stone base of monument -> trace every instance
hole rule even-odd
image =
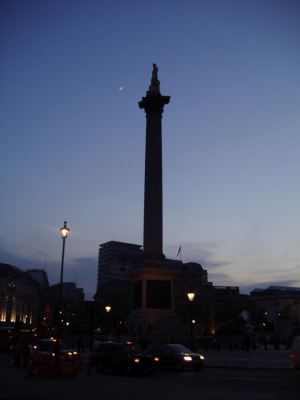
[[[178,265],[166,259],[163,258],[159,259],[144,259],[128,273],[133,282],[133,289],[132,310],[127,318],[126,322],[130,335],[144,336],[148,338],[152,341],[166,341],[168,342],[176,340],[184,341],[188,334],[187,330],[174,310],[174,280],[178,272]]]
[[[127,326],[130,334],[134,336],[143,336],[154,342],[185,342],[188,335],[187,329],[183,324],[178,316],[171,310],[144,309],[142,310],[135,310],[131,312],[126,321]]]

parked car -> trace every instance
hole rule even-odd
[[[94,350],[94,354],[91,358],[91,365],[99,372],[122,373],[135,375],[142,374],[144,375],[151,374],[156,371],[156,363],[154,359],[151,355],[143,353],[143,352],[131,343],[123,343],[110,341],[108,342],[100,342]]]
[[[63,376],[73,376],[78,374],[80,369],[80,356],[78,352],[69,345],[65,343],[60,343],[57,345],[56,341],[51,339],[42,339],[31,345],[31,353],[29,356],[25,366],[26,371],[29,376],[37,375],[46,376],[62,375]]]
[[[199,370],[203,367],[204,363],[204,356],[198,353],[192,351],[186,347],[180,344],[153,344],[148,347],[147,353],[151,355],[156,359],[159,364],[161,368],[177,370],[178,371],[190,369]]]
[[[300,336],[296,336],[293,341],[291,349],[290,358],[290,359],[292,363],[292,368],[296,369],[300,369]]]

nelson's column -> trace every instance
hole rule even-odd
[[[165,336],[183,333],[183,326],[174,311],[174,278],[176,271],[171,260],[167,260],[163,253],[163,207],[162,184],[162,116],[165,105],[169,103],[171,97],[160,95],[160,82],[158,78],[158,67],[153,63],[151,83],[145,97],[139,103],[139,107],[146,112],[146,135],[145,168],[144,207],[143,257],[141,262],[134,267],[130,273],[133,283],[133,304],[132,311],[128,317],[127,324],[131,330],[141,333],[150,333],[154,336]]]

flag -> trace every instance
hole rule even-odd
[[[177,256],[178,258],[179,254],[181,254],[181,245],[180,244],[178,251]]]

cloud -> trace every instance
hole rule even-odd
[[[72,263],[76,266],[80,268],[84,268],[84,267],[93,265],[96,269],[98,264],[97,257],[93,257],[87,256],[89,257],[77,257],[72,259]]]
[[[71,265],[73,268],[73,272],[76,272],[76,281],[78,287],[83,287],[85,291],[86,299],[92,299],[96,291],[97,285],[97,274],[98,266],[97,257],[80,257],[72,259]]]
[[[210,269],[209,270],[214,268],[223,267],[229,265],[230,265],[230,263],[226,261],[217,261],[213,260],[208,257],[204,255],[203,256],[201,255],[197,260],[197,258],[193,261],[198,262],[206,269]]]
[[[223,260],[216,260],[215,255],[219,246],[219,243],[215,241],[207,241],[205,242],[185,242],[181,244],[182,258],[183,262],[197,262],[201,264],[204,269],[210,269],[227,266],[230,262]],[[172,254],[171,258],[176,258],[178,247],[171,245],[166,247],[166,249],[169,254]]]
[[[27,257],[21,256],[23,255],[14,254],[4,248],[3,243],[4,242],[0,240],[0,262],[6,263],[17,267],[21,269],[41,268],[40,263]]]
[[[276,274],[281,275],[279,274],[284,274],[297,273],[297,274],[299,273],[300,265],[296,265],[292,266],[288,266],[290,267],[272,269],[268,270],[266,269],[263,271],[264,275],[272,274],[272,275]],[[251,274],[255,275],[253,274],[261,273],[261,269],[256,269],[251,271]]]
[[[214,286],[219,286],[217,285],[224,286],[238,286],[232,276],[228,274],[224,273],[219,273],[209,272],[208,270],[208,281],[213,283]]]
[[[300,281],[298,280],[289,279],[289,280],[268,281],[258,282],[253,283],[244,285],[242,283],[240,286],[240,291],[243,293],[249,293],[253,290],[257,288],[265,289],[270,286],[276,286],[295,287],[299,287],[300,285]]]
[[[58,283],[59,279],[60,263],[54,260],[49,259],[48,255],[43,252],[37,252],[37,258],[23,256],[12,252],[6,249],[3,238],[0,238],[0,262],[12,265],[23,270],[36,268],[37,269],[44,269],[47,273],[50,285]],[[84,289],[86,299],[91,299],[95,293],[97,284],[97,257],[79,257],[66,262],[64,272],[64,281],[70,281],[74,282],[76,276],[76,286]]]

